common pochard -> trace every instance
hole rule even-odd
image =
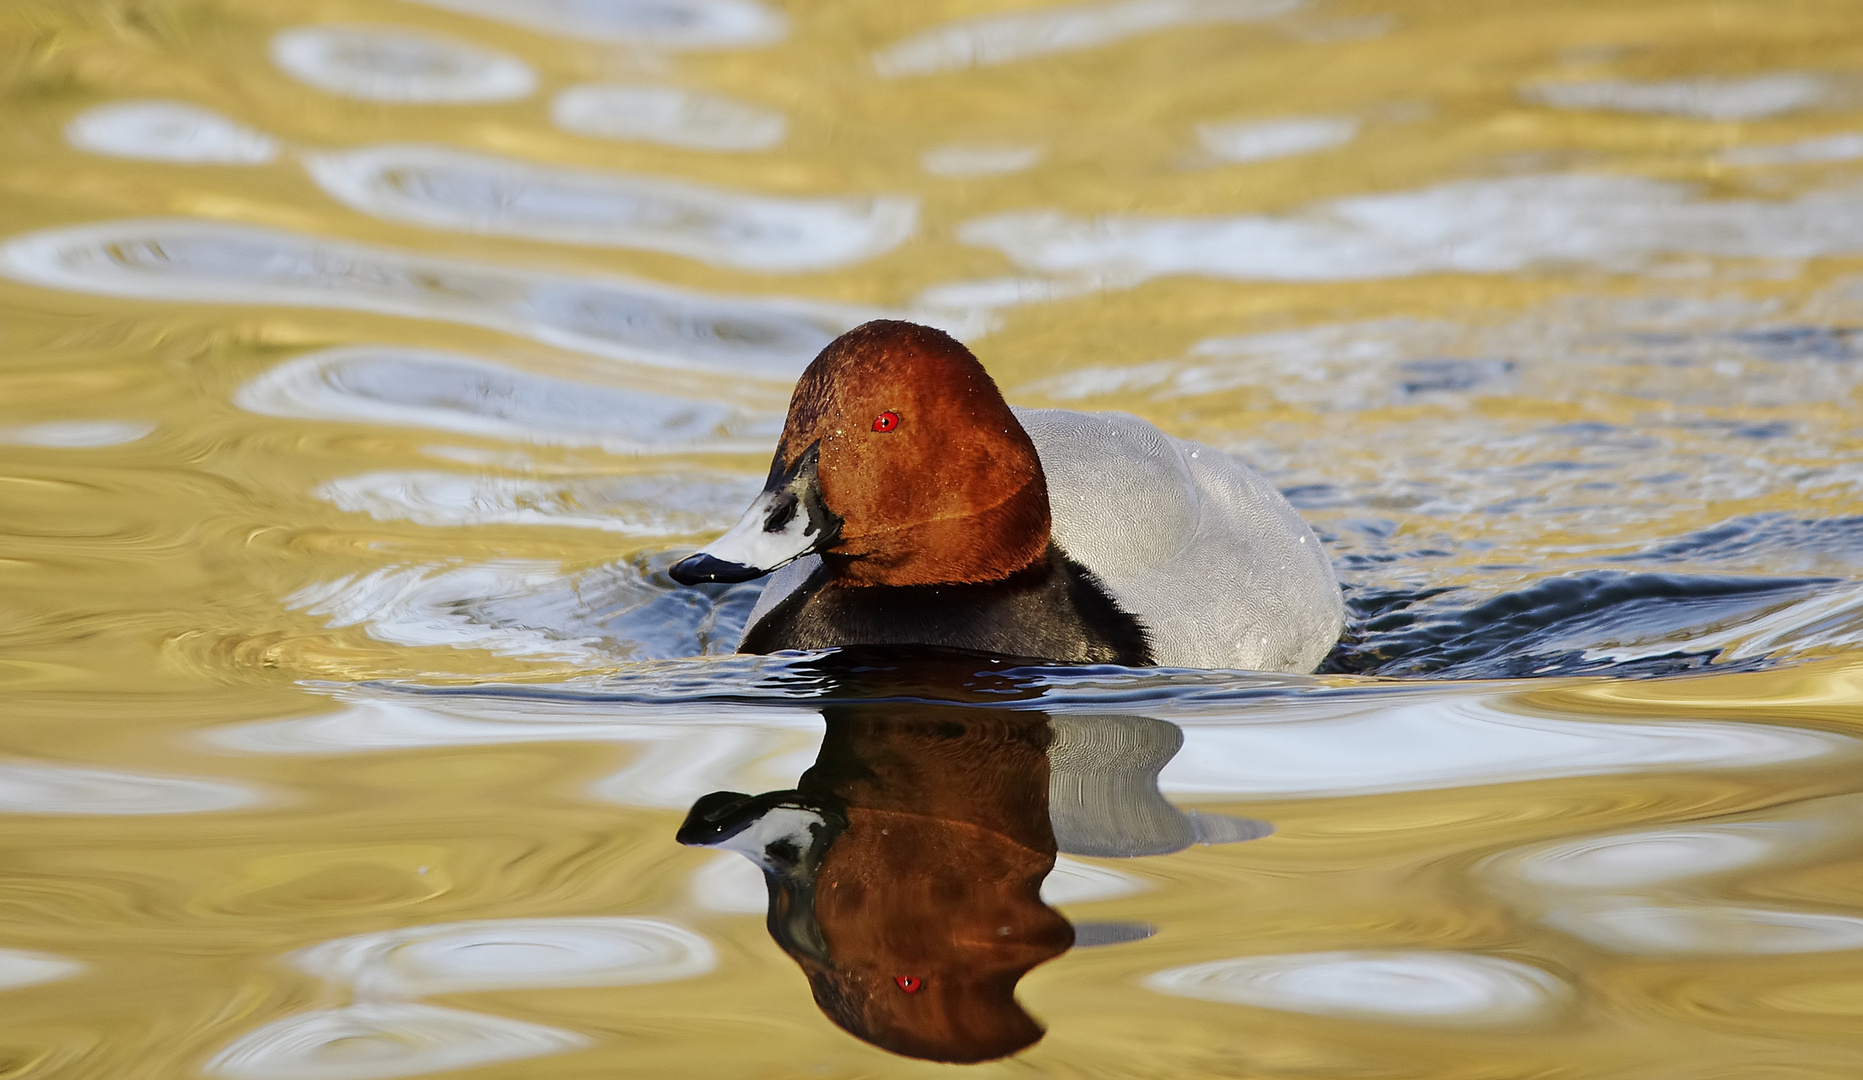
[[[679,583],[747,581],[774,572],[747,623],[739,651],[761,653],[866,644],[943,646],[1047,661],[1303,672],[1315,669],[1343,630],[1343,603],[1330,562],[1314,534],[1271,483],[1224,453],[1169,436],[1130,414],[1011,409],[972,352],[939,329],[882,319],[859,326],[828,344],[798,381],[765,488],[735,526],[670,571]]]

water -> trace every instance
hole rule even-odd
[[[978,1076],[1851,1078],[1863,1069],[1863,781],[1863,98],[1855,5],[1108,0],[1069,4],[779,4],[772,0],[427,0],[347,7],[274,0],[15,0],[0,11],[0,732],[0,1076],[367,1080],[403,1076],[897,1076],[1011,1052]],[[1027,667],[960,655],[730,656],[756,586],[675,588],[665,568],[732,520],[763,477],[794,374],[834,334],[876,315],[936,323],[970,342],[1017,405],[1126,409],[1262,468],[1322,533],[1346,586],[1354,626],[1319,675]]]

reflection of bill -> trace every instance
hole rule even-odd
[[[817,1004],[830,1019],[857,1037],[899,1054],[945,1062],[980,1062],[1013,1054],[1039,1040],[1044,1030],[1016,1001],[1013,990],[1023,974],[1078,943],[1075,928],[1041,900],[1040,889],[1060,850],[1097,855],[1154,854],[1177,850],[1199,839],[1246,839],[1266,831],[1257,822],[1184,816],[1157,794],[1156,775],[1183,741],[1174,725],[1135,716],[1049,718],[1039,712],[893,703],[826,707],[827,732],[817,760],[793,789],[756,795],[717,791],[698,800],[678,834],[680,843],[736,849],[762,868],[769,886],[769,932],[806,974]],[[1082,928],[1079,945],[1143,938],[1147,927]]]

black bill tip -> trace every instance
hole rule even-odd
[[[701,552],[688,557],[672,566],[668,572],[675,581],[683,585],[694,585],[707,582],[736,583],[749,581],[762,576],[769,571],[723,560]]]

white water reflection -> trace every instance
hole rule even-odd
[[[1624,176],[1561,174],[1453,182],[1418,190],[1335,199],[1290,214],[1187,217],[1117,215],[1088,220],[1053,210],[1018,211],[972,220],[957,230],[961,241],[998,249],[1028,272],[1088,276],[1129,285],[1162,275],[1185,274],[1241,280],[1347,281],[1441,273],[1498,273],[1522,271],[1540,263],[1576,263],[1617,271],[1636,271],[1662,255],[1794,259],[1863,253],[1863,192],[1851,187],[1820,191],[1781,201],[1703,198],[1691,185]]]
[[[598,529],[635,536],[678,536],[727,528],[762,485],[755,477],[681,473],[650,476],[590,477],[558,480],[425,471],[396,471],[333,479],[317,487],[316,495],[347,511],[365,513],[378,520],[402,519],[429,526],[516,525]]]
[[[724,785],[723,777],[739,777],[752,772],[780,776],[785,786],[813,763],[819,741],[798,736],[795,721],[789,720],[779,727],[727,724],[655,732],[653,738],[643,739],[640,753],[627,767],[590,785],[589,794],[596,799],[622,805],[684,810],[698,799]],[[802,729],[813,735],[813,724]]]
[[[0,444],[65,449],[79,449],[115,446],[135,442],[154,432],[156,425],[150,422],[118,420],[74,420],[70,421],[53,421],[27,425],[0,427]]]
[[[1552,974],[1531,965],[1476,954],[1417,950],[1384,952],[1327,952],[1246,957],[1189,965],[1155,973],[1144,980],[1145,987],[1162,994],[1265,1008],[1398,1023],[1452,1026],[1506,1025],[1534,1019],[1558,1006],[1570,991]]]
[[[1596,836],[1526,848],[1503,855],[1491,862],[1491,879],[1518,907],[1547,926],[1611,951],[1640,955],[1774,955],[1863,949],[1863,917],[1845,913],[1725,903],[1712,894],[1713,876],[1761,869],[1814,856],[1820,849],[1850,839],[1856,832],[1857,797],[1842,796],[1794,804],[1769,816]]]
[[[1704,903],[1652,901],[1634,897],[1604,896],[1570,900],[1552,907],[1541,919],[1547,925],[1605,949],[1628,954],[1665,955],[1774,955],[1863,949],[1863,916]]]
[[[901,196],[858,198],[785,198],[714,188],[687,181],[546,166],[437,146],[392,144],[308,156],[305,163],[318,184],[335,199],[374,216],[444,229],[566,244],[638,248],[674,254],[717,265],[770,272],[814,271],[852,265],[892,249],[912,234],[917,224],[917,199]]]
[[[1855,752],[1855,741],[1839,734],[1770,725],[1710,721],[1610,722],[1551,718],[1506,711],[1507,696],[1411,694],[1375,703],[1358,697],[1276,701],[1273,711],[1194,715],[1178,707],[1159,711],[1183,730],[1183,747],[1161,768],[1158,790],[1194,800],[1245,797],[1314,798],[1461,787],[1584,775],[1755,767]],[[421,700],[345,696],[346,707],[332,714],[223,728],[211,737],[216,745],[249,752],[315,754],[435,746],[559,740],[638,741],[660,746],[599,786],[603,797],[677,807],[712,789],[763,790],[789,785],[809,764],[822,729],[819,715],[808,709],[705,704],[655,706],[497,699]],[[1223,832],[1232,823],[1210,821],[1202,842],[1226,842],[1258,835]],[[1063,728],[1087,730],[1119,717],[1062,716]],[[1073,775],[1065,760],[1056,762],[1057,775]]]
[[[729,404],[663,395],[642,390],[549,376],[461,354],[389,345],[358,345],[318,350],[283,362],[243,385],[234,396],[239,407],[261,414],[302,419],[427,428],[487,438],[554,446],[596,447],[613,454],[756,451],[766,449],[781,430],[782,415],[757,413]]]
[[[1685,768],[1734,768],[1797,761],[1855,752],[1855,741],[1832,733],[1768,725],[1710,722],[1613,723],[1547,718],[1503,711],[1491,698],[1413,697],[1379,705],[1280,705],[1273,719],[1254,723],[1174,717],[1185,729],[1185,747],[1162,771],[1159,788],[1168,794],[1312,797],[1420,790],[1575,776]]]
[[[1042,146],[964,144],[949,144],[927,150],[921,156],[921,167],[930,174],[955,178],[1001,175],[1024,171],[1036,165],[1046,152]]]
[[[1267,120],[1205,123],[1197,126],[1196,135],[1203,148],[1216,157],[1227,161],[1252,162],[1301,155],[1334,148],[1348,143],[1358,134],[1359,122],[1351,117],[1299,117]]]
[[[784,114],[720,95],[668,86],[587,84],[562,90],[551,102],[551,120],[558,128],[579,134],[621,140],[644,140],[693,149],[723,152],[739,152],[769,149],[782,141],[788,125]]]
[[[500,656],[606,667],[624,660],[670,659],[733,653],[758,586],[738,586],[721,598],[710,592],[676,588],[637,562],[619,562],[571,572],[552,560],[497,560],[478,564],[399,564],[306,587],[285,598],[286,606],[327,618],[330,626],[361,626],[374,639],[404,645],[483,649]]]
[[[1853,648],[1863,640],[1863,582],[1836,583],[1756,613],[1749,609],[1728,618],[1706,620],[1694,627],[1625,627],[1616,635],[1620,640],[1589,642],[1584,656],[1621,662],[1680,652],[1718,655],[1724,661],[1774,656],[1789,650],[1803,655],[1829,649]]]
[[[340,711],[313,717],[260,722],[217,729],[206,737],[212,745],[244,753],[329,755],[454,746],[479,746],[556,741],[631,744],[639,749],[630,765],[592,786],[594,797],[623,805],[684,810],[701,794],[722,788],[750,791],[786,787],[815,760],[825,728],[820,714],[808,709],[700,704],[653,707],[605,702],[598,705],[494,699],[436,700],[381,699],[347,693]]]
[[[397,26],[320,24],[290,28],[275,35],[270,46],[273,62],[287,74],[321,91],[365,101],[417,104],[458,104],[511,100],[527,97],[537,88],[537,73],[517,58],[464,41]]]
[[[704,974],[716,968],[717,953],[704,937],[666,920],[637,917],[592,917],[584,918],[499,919],[428,925],[335,939],[300,951],[291,958],[298,967],[322,978],[350,985],[361,1000],[399,998],[509,988],[633,985],[680,980]]]
[[[1524,88],[1521,96],[1529,101],[1571,110],[1602,110],[1669,115],[1707,120],[1730,121],[1755,120],[1804,109],[1821,103],[1830,93],[1825,79],[1807,72],[1776,72],[1746,77],[1702,77],[1653,81],[1607,80],[1548,83]]]
[[[75,976],[85,970],[86,964],[50,954],[24,950],[0,948],[0,991],[61,980]]]
[[[0,762],[0,813],[63,815],[133,816],[204,813],[249,808],[267,801],[260,790],[225,781],[137,773],[34,762]]]
[[[1852,132],[1782,143],[1735,146],[1722,152],[1717,158],[1723,164],[1739,166],[1783,166],[1863,160],[1863,133]]]
[[[277,157],[281,147],[275,138],[204,108],[183,102],[160,100],[137,100],[98,105],[79,114],[66,127],[66,139],[78,149],[107,156],[178,163],[252,165],[268,163]]]
[[[0,247],[0,274],[42,287],[140,300],[322,307],[445,320],[514,333],[559,347],[657,366],[731,372],[779,379],[794,376],[835,336],[881,312],[840,305],[777,298],[717,297],[624,278],[569,276],[456,260],[266,228],[183,218],[120,220],[45,230],[13,237]]]
[[[541,32],[599,41],[675,50],[746,48],[770,44],[781,39],[786,31],[786,17],[779,11],[754,0],[416,0],[436,7],[495,20]]]
[[[269,1023],[237,1039],[206,1063],[204,1072],[228,1080],[375,1080],[467,1068],[558,1053],[594,1045],[591,1039],[578,1033],[506,1018],[416,1003],[368,1003],[304,1013]]]
[[[956,318],[965,317],[965,313],[1071,298],[1089,294],[1101,288],[1100,282],[1090,277],[1066,281],[1042,278],[1004,277],[952,282],[927,288],[914,301],[923,310],[949,312]]]
[[[722,914],[764,916],[768,908],[768,886],[759,865],[733,851],[727,850],[718,853],[693,873],[689,881],[689,893],[694,903],[703,909]]]
[[[1063,4],[1026,12],[976,17],[952,22],[916,34],[874,53],[874,67],[882,76],[897,77],[1000,65],[1039,56],[1095,48],[1138,35],[1175,27],[1263,20],[1300,7],[1301,0],[1114,0],[1110,2]]]
[[[1773,822],[1745,823],[1658,830],[1586,839],[1536,850],[1512,859],[1512,872],[1523,880],[1542,886],[1574,889],[1616,889],[1653,886],[1751,866],[1776,856],[1795,841],[1803,841],[1807,830],[1801,825]]]
[[[594,662],[600,659],[600,639],[591,634],[558,635],[536,627],[496,625],[475,617],[467,605],[530,595],[564,585],[565,576],[559,563],[534,560],[500,560],[470,566],[392,566],[303,588],[284,599],[285,607],[325,618],[330,627],[364,626],[370,638],[400,645],[483,649],[500,656],[546,660]]]

